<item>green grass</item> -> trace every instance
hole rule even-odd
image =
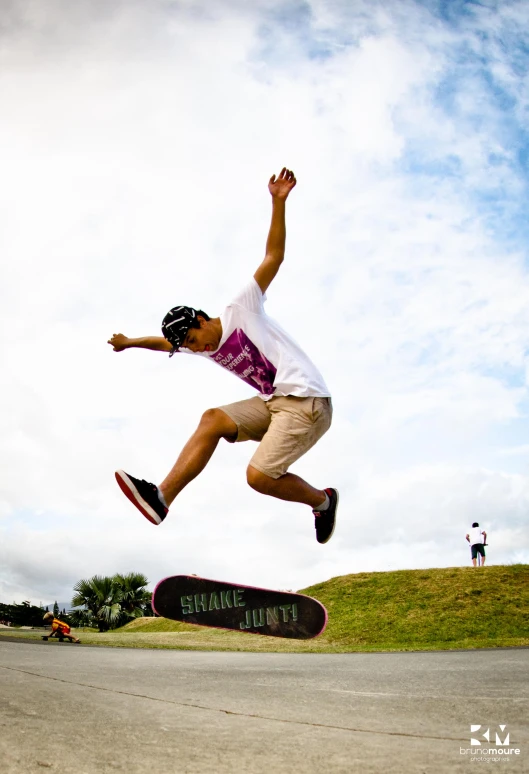
[[[93,630],[77,631],[83,643],[120,647],[192,649],[201,650],[281,652],[323,652],[327,653],[459,649],[522,646],[529,646],[529,565],[476,567],[353,574],[334,578],[301,591],[320,600],[329,612],[329,623],[321,637],[306,641],[289,640],[192,626],[160,618],[140,618],[118,630],[101,634]],[[0,635],[13,635],[19,630],[1,629]],[[39,637],[38,633],[26,633],[26,637]]]
[[[401,571],[384,573],[364,573],[339,577],[306,589],[306,593],[319,599],[328,608],[329,622],[325,635],[332,641],[333,649],[346,651],[451,649],[529,645],[529,565],[513,565]]]

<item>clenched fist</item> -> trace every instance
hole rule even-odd
[[[125,335],[120,333],[116,334],[114,333],[107,343],[113,346],[114,351],[119,352],[129,347],[129,339]]]

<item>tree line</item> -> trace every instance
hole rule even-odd
[[[56,602],[53,609],[54,616],[73,626],[79,627],[83,626],[97,628],[101,631],[117,628],[138,617],[154,615],[150,604],[151,594],[146,588],[148,581],[144,574],[132,572],[128,574],[116,574],[112,576],[94,576],[88,579],[82,579],[74,585],[71,611],[60,613]],[[28,600],[20,604],[7,605],[0,603],[0,621],[16,626],[41,626],[44,613],[48,609],[32,605]]]
[[[41,626],[44,612],[44,608],[38,606],[32,605],[30,601],[25,601],[19,604],[6,604],[0,603],[0,623],[9,624],[13,626]]]

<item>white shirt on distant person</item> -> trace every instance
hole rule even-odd
[[[480,527],[473,527],[468,531],[470,545],[482,544],[484,543],[483,532]]]

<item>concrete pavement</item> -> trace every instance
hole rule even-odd
[[[265,654],[93,648],[78,646],[0,641],[0,770],[5,774],[68,770],[80,774],[135,773],[246,774],[305,772],[311,774],[374,773],[389,771],[393,774],[481,772],[486,762],[488,771],[529,772],[529,649],[426,653],[378,654]],[[500,742],[509,731],[510,741],[501,754],[482,756],[489,746],[483,737],[480,756],[460,751],[470,749],[471,725],[481,725],[475,736],[506,724]],[[507,748],[520,749],[520,755],[504,754]]]

